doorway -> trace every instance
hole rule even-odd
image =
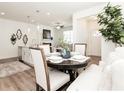
[[[87,43],[87,55],[94,56],[101,56],[101,35],[98,30],[99,29],[99,25],[98,24],[96,15],[92,16],[90,16],[83,18],[78,19],[78,32],[80,32],[79,36],[77,36],[82,38],[78,38],[78,42],[80,39],[80,42],[85,43]]]

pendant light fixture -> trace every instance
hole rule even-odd
[[[40,26],[38,22],[37,21],[37,28],[39,32]],[[37,17],[39,16],[39,12],[41,11],[37,10],[36,9]]]
[[[38,19],[36,24],[37,26],[37,44],[39,45],[41,42],[41,38],[40,33],[39,29],[40,31],[40,26],[38,21]],[[41,11],[37,10],[36,11],[37,18],[39,18],[39,12]]]
[[[54,28],[57,30],[59,30],[65,27],[64,26],[62,23],[56,22],[58,23],[55,23]]]
[[[28,26],[28,30],[27,28],[28,33],[30,33],[30,29],[31,31],[30,26],[30,16],[27,16]]]

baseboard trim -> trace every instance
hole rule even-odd
[[[93,57],[97,57],[101,58],[101,56],[92,55],[88,55],[88,56]]]
[[[18,57],[12,57],[10,58],[0,59],[0,63],[8,62],[17,61],[18,59]]]
[[[32,68],[34,68],[34,66],[30,64],[23,61],[24,60],[19,60],[20,62],[31,67]]]

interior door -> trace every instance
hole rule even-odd
[[[89,52],[89,55],[97,56],[101,56],[101,37],[99,33],[98,32],[99,27],[97,21],[98,20],[89,20],[88,23],[88,42],[89,48],[88,46],[89,50],[88,48]]]

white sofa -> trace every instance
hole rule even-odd
[[[98,66],[93,64],[94,65],[92,65],[80,74],[76,79],[67,89],[67,91],[74,91],[91,90],[124,90],[124,47],[120,47],[116,48],[114,52],[110,53],[110,54],[108,58],[108,62],[104,62],[100,61],[100,64]]]

